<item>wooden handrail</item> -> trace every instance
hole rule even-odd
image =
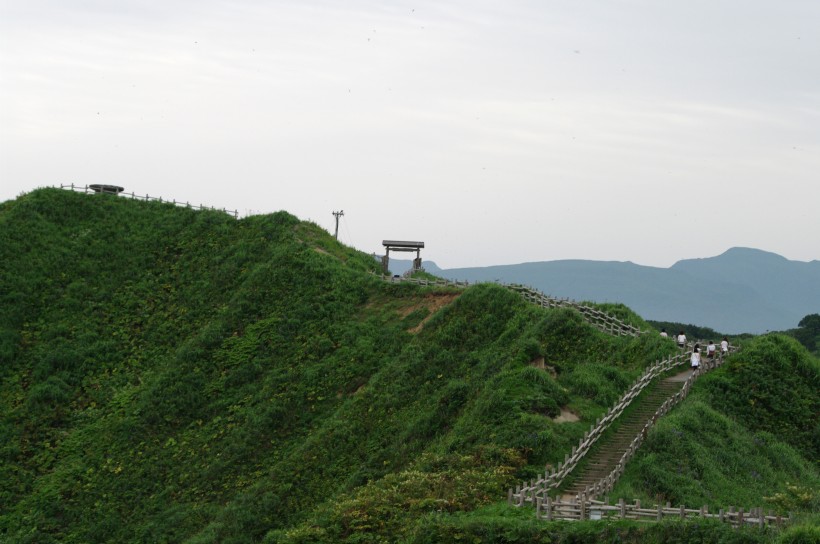
[[[202,205],[197,206],[188,202],[164,199],[161,197],[153,197],[149,195],[139,195],[132,193],[103,191],[97,190],[89,185],[82,186],[72,184],[66,185],[60,184],[59,189],[68,189],[73,191],[82,192],[85,194],[106,194],[112,196],[118,196],[121,198],[129,198],[133,200],[154,201],[154,202],[165,203],[197,210],[206,210],[222,212],[232,216],[237,220],[239,216],[238,211],[234,210],[221,209]]]

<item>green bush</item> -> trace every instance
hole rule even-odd
[[[751,430],[769,432],[804,452],[808,458],[820,459],[820,420],[816,417],[820,410],[820,361],[812,356],[795,340],[782,335],[766,335],[753,340],[721,370],[704,377],[702,386],[707,389],[710,403],[716,408],[736,418]]]

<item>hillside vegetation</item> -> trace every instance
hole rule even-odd
[[[492,284],[460,290],[385,283],[374,274],[377,265],[370,256],[340,245],[319,227],[282,212],[238,220],[220,213],[45,188],[0,205],[0,542],[349,542],[445,541],[438,528],[469,534],[466,527],[496,527],[499,518],[522,534],[556,530],[552,523],[534,528],[532,518],[502,505],[507,487],[557,462],[647,364],[674,351],[672,342],[649,334],[640,338],[612,338],[596,330],[571,310],[542,310],[528,305],[516,294]],[[705,379],[679,416],[694,411],[698,428],[706,409],[718,431],[697,440],[715,440],[726,427],[745,448],[750,439],[767,445],[756,449],[786,461],[771,464],[764,484],[750,490],[747,499],[774,497],[768,504],[792,501],[796,493],[811,494],[796,509],[816,509],[817,427],[806,432],[804,423],[817,413],[817,361],[793,340],[784,349],[749,346],[746,358]],[[783,358],[779,369],[769,368],[773,385],[750,391],[757,365],[766,365],[769,348]],[[623,480],[636,494],[662,495],[665,484],[639,475]],[[741,488],[749,477],[715,460],[713,470],[731,489]],[[642,462],[666,448],[661,425]],[[564,407],[581,417],[577,423],[552,420]],[[773,373],[800,370],[797,381],[778,383]],[[618,312],[642,329],[649,326],[622,306]],[[683,499],[710,494],[709,487],[681,491]],[[805,393],[806,403],[794,403],[795,394]]]
[[[732,364],[701,377],[693,393],[682,407],[660,420],[637,455],[615,493],[650,500],[660,499],[675,504],[748,505],[765,504],[785,510],[820,511],[820,482],[815,465],[820,456],[820,405],[820,365],[793,339],[780,335],[758,337],[732,359]]]

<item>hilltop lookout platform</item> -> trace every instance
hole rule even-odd
[[[87,187],[93,191],[97,193],[103,193],[118,194],[124,191],[124,187],[114,185],[104,184],[92,184]]]

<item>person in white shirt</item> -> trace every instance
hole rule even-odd
[[[660,331],[660,336],[666,338],[668,337],[668,335],[665,329],[662,329],[661,333]]]
[[[729,347],[729,343],[726,337],[724,337],[721,342],[721,348],[722,356],[724,356],[728,355]]]
[[[677,337],[677,343],[680,348],[683,349],[685,348],[686,340],[687,340],[686,336],[683,331],[680,331]]]
[[[715,341],[710,340],[708,345],[707,346],[707,358],[709,361],[713,361],[715,357],[716,353],[716,346],[714,342]]]
[[[695,344],[691,357],[691,367],[694,372],[699,368],[701,360],[700,349],[699,344]]]

